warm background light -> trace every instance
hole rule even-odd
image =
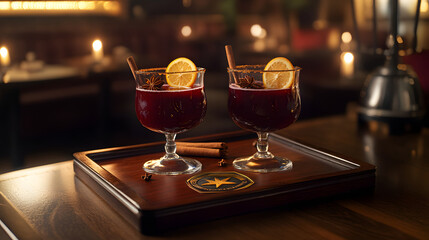
[[[0,15],[9,15],[32,14],[37,14],[41,13],[46,14],[60,14],[65,13],[69,14],[76,13],[94,13],[101,14],[116,15],[120,13],[121,9],[120,3],[117,1],[0,1]]]
[[[353,77],[354,73],[354,57],[353,53],[349,52],[343,52],[341,55],[341,63],[340,68],[341,76],[348,78],[349,78]]]
[[[97,39],[97,40],[94,41],[92,45],[94,50],[97,51],[99,51],[102,47],[102,43],[101,41]]]
[[[1,47],[0,50],[0,60],[1,66],[8,66],[10,63],[10,58],[8,50],[6,47]]]
[[[250,31],[252,35],[252,36],[256,37],[260,35],[262,31],[262,27],[258,24],[255,24],[251,26]]]
[[[92,46],[93,50],[92,53],[94,61],[99,62],[101,62],[104,57],[103,47],[102,42],[98,39],[97,39],[93,42]]]
[[[184,7],[189,8],[191,5],[192,4],[192,0],[182,0],[182,3]]]
[[[346,63],[350,63],[353,62],[354,58],[353,54],[349,52],[346,52],[343,56],[343,58]]]
[[[250,31],[250,32],[253,37],[260,38],[265,38],[267,33],[265,29],[258,24],[255,24],[251,26]]]
[[[420,11],[421,12],[425,13],[428,12],[429,6],[428,0],[424,0],[421,2]]]
[[[1,57],[5,57],[4,56],[8,55],[8,51],[7,48],[3,47],[0,48],[0,53]]]
[[[181,32],[184,37],[189,37],[192,33],[192,28],[190,26],[186,25],[182,27]]]
[[[352,36],[350,32],[344,32],[343,34],[342,32],[341,38],[344,43],[350,43],[352,40]]]

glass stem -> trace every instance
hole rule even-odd
[[[176,145],[175,141],[176,135],[175,133],[165,133],[166,140],[165,149],[166,155],[162,158],[166,160],[172,159],[176,159],[180,157],[176,154]]]
[[[268,141],[269,133],[267,132],[258,132],[258,138],[256,148],[257,146],[257,152],[255,155],[256,158],[271,158],[275,157],[268,151],[269,144],[268,146]]]

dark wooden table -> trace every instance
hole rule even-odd
[[[202,223],[195,219],[195,224],[182,228],[168,231],[159,236],[146,236],[142,235],[117,214],[113,209],[74,175],[72,161],[65,162],[8,173],[0,175],[0,220],[20,239],[34,239],[38,237],[46,239],[160,239],[164,238],[185,239],[345,239],[429,239],[429,161],[429,129],[424,129],[420,134],[407,134],[399,136],[391,136],[359,129],[354,118],[343,116],[330,117],[298,122],[280,133],[313,145],[377,165],[376,187],[373,193],[336,197],[303,203]],[[7,237],[5,230],[0,230],[0,240]]]

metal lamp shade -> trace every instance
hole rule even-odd
[[[389,120],[390,118],[407,119],[413,119],[418,120],[423,118],[425,113],[423,95],[418,78],[415,73],[408,69],[400,70],[393,70],[388,67],[381,67],[369,76],[362,90],[359,113],[369,119],[380,120]]]

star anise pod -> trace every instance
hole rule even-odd
[[[150,78],[146,78],[146,85],[145,83],[142,87],[143,89],[152,90],[160,90],[162,87],[164,83],[159,76],[152,75]]]
[[[254,78],[250,76],[246,76],[243,78],[239,78],[237,84],[242,88],[249,88],[258,89],[262,89],[263,87],[261,83],[256,82]]]
[[[227,166],[226,165],[227,163],[226,162],[223,158],[222,160],[218,162],[218,166],[221,167]]]
[[[152,176],[151,174],[145,173],[144,177],[143,175],[142,178],[142,179],[146,181],[150,181]]]

